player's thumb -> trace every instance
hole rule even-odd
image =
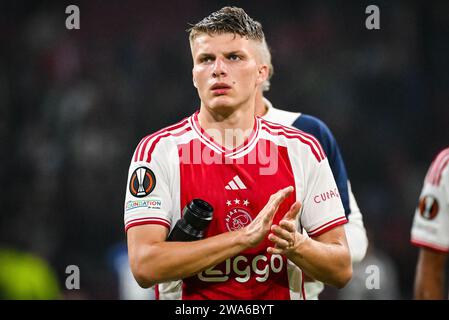
[[[285,214],[284,218],[286,219],[295,220],[298,218],[301,207],[301,203],[297,201],[290,207],[289,211]]]

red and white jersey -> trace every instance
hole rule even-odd
[[[428,171],[424,181],[424,185],[420,197],[418,207],[416,208],[411,235],[411,242],[415,245],[432,249],[445,253],[449,252],[449,148],[446,148],[438,154],[432,163]]]
[[[256,118],[252,133],[240,147],[230,150],[218,145],[199,125],[198,112],[178,123],[146,137],[137,146],[131,162],[126,193],[124,221],[126,230],[134,226],[145,224],[159,224],[171,230],[180,218],[182,210],[191,200],[198,198],[206,201],[214,207],[214,216],[204,236],[209,237],[239,229],[249,224],[263,208],[271,195],[283,188],[291,185],[295,187],[295,192],[283,202],[274,218],[274,223],[278,223],[297,199],[303,204],[298,228],[303,228],[312,238],[347,222],[339,193],[326,157],[318,141],[312,136],[297,130]],[[177,286],[182,292],[178,297],[186,299],[304,299],[302,274],[298,267],[281,255],[270,255],[265,251],[271,242],[266,238],[259,246],[245,251],[195,276],[183,279],[182,286]]]

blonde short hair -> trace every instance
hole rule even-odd
[[[260,44],[260,54],[262,63],[267,64],[269,68],[269,75],[267,80],[263,82],[261,87],[263,91],[268,91],[270,87],[270,78],[272,77],[274,70],[271,61],[271,55],[270,50],[266,42],[261,23],[252,19],[242,8],[234,7],[223,7],[223,8],[211,14],[203,19],[186,30],[189,34],[189,40],[191,44],[198,35],[205,33],[209,35],[218,34],[231,33],[235,35],[239,35],[248,39],[254,40]]]

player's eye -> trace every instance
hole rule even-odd
[[[213,57],[209,56],[205,56],[201,58],[200,57],[200,62],[202,63],[206,63],[213,62],[214,58],[213,60]]]
[[[231,61],[236,61],[240,60],[240,56],[236,54],[232,54],[228,56],[228,59]]]

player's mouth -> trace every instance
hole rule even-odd
[[[210,90],[212,91],[214,95],[222,95],[227,94],[227,93],[231,88],[231,86],[230,86],[225,83],[215,83],[211,88]]]

